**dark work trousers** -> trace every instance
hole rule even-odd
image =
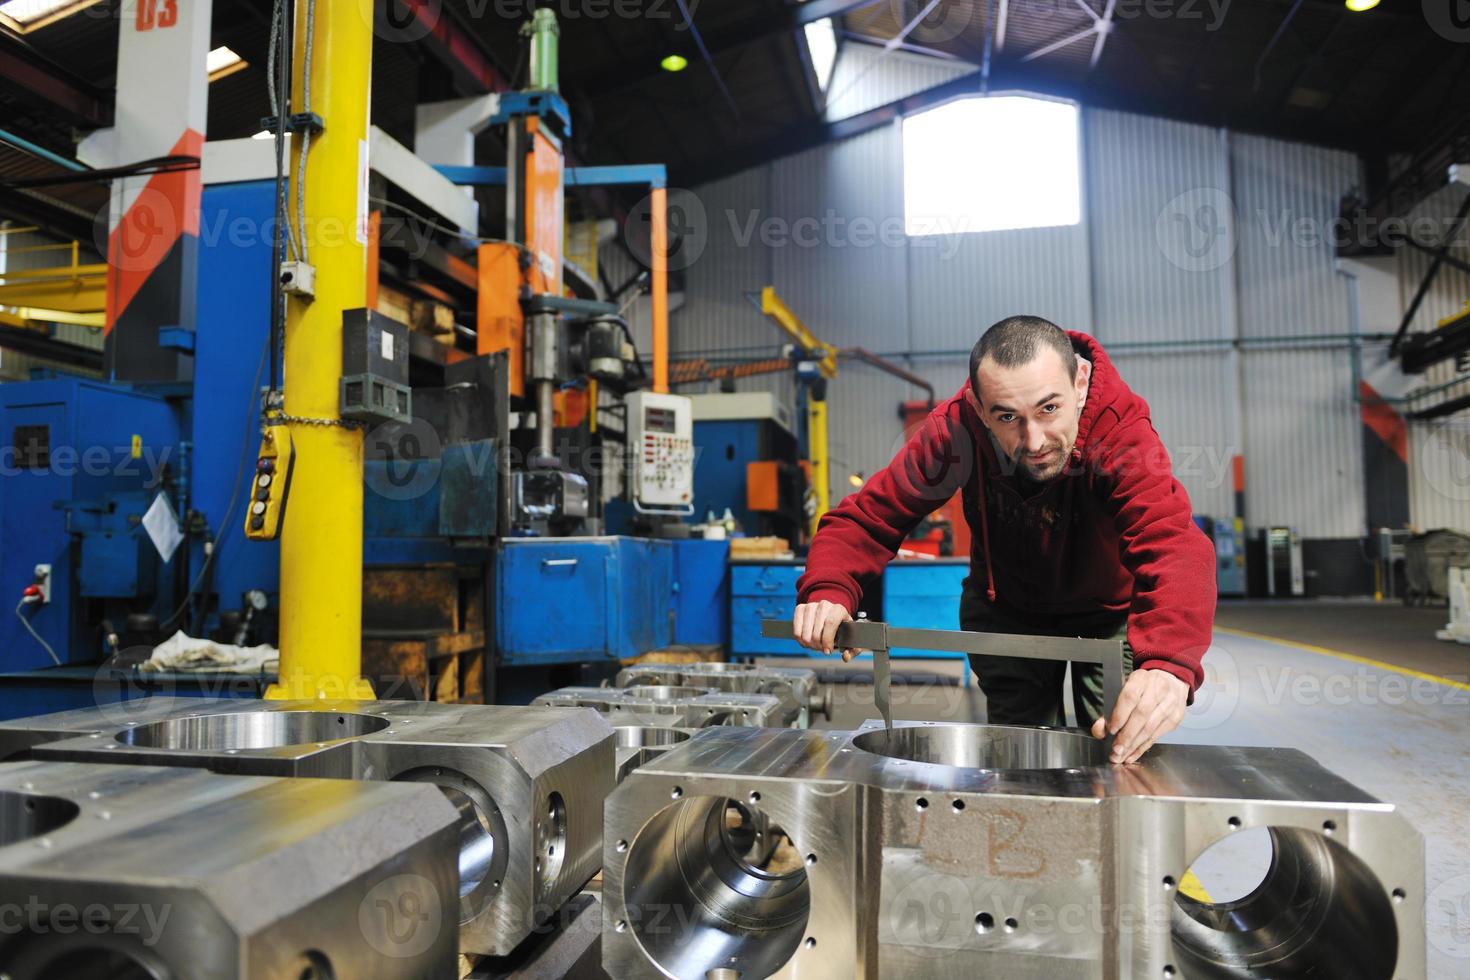
[[[987,720],[990,724],[1065,727],[1064,692],[1065,662],[1006,657],[971,655],[968,660],[987,699]],[[983,580],[975,582],[973,576],[965,581],[960,608],[960,628],[968,631],[1101,639],[1119,639],[1124,642],[1125,673],[1131,669],[1133,652],[1126,639],[1127,615],[1107,612],[1074,616],[1053,616],[1032,620],[1005,613],[985,599]],[[1072,663],[1072,698],[1078,727],[1089,729],[1101,712],[1103,701],[1102,670],[1099,664]]]

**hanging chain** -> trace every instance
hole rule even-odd
[[[326,427],[338,426],[349,429],[360,429],[365,430],[369,428],[369,423],[360,420],[304,417],[280,413],[269,418],[290,424]]]

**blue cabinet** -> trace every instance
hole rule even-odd
[[[765,619],[791,619],[795,606],[797,581],[804,570],[803,564],[789,562],[733,562],[730,567],[730,651],[733,656],[774,655],[808,656],[813,655],[793,641],[771,639],[761,636],[761,621]]]
[[[884,619],[890,626],[955,630],[960,628],[959,611],[963,582],[971,570],[967,559],[945,560],[894,560],[886,568],[884,574]],[[952,658],[963,659],[965,655],[907,648],[893,648],[890,656],[932,659]],[[964,684],[969,685],[969,670],[964,674]]]
[[[674,561],[674,599],[675,607],[674,642],[679,645],[723,645],[727,638],[729,607],[729,546],[727,541],[687,539],[672,541]]]
[[[673,644],[674,586],[672,542],[624,537],[513,539],[504,543],[496,564],[496,640],[502,662],[507,665],[568,663],[629,658]]]

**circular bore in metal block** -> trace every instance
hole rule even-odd
[[[79,815],[80,809],[76,804],[64,798],[0,790],[0,847],[18,843],[50,833],[68,824]]]
[[[710,693],[707,688],[688,686],[660,685],[640,685],[624,689],[626,694],[632,698],[656,701],[672,701],[703,696]]]
[[[544,887],[552,887],[560,875],[564,863],[566,847],[567,817],[565,801],[559,792],[553,791],[548,794],[542,816],[537,820],[536,831],[537,858],[535,863]]]
[[[508,836],[503,817],[496,802],[480,784],[461,772],[438,766],[429,766],[406,771],[394,777],[394,781],[428,782],[437,786],[459,813],[459,870],[460,922],[468,922],[481,912],[500,891],[508,861]]]
[[[47,951],[28,951],[23,944],[18,960],[6,965],[18,971],[15,976],[64,977],[79,980],[173,980],[177,975],[150,954],[102,945],[80,946],[43,936],[42,940]]]
[[[392,725],[389,719],[373,715],[327,711],[274,711],[261,710],[220,713],[176,718],[124,730],[116,735],[117,741],[130,746],[161,749],[206,751],[266,749],[358,737],[384,730]]]
[[[1050,769],[1107,764],[1106,744],[1083,733],[1022,727],[977,725],[922,725],[898,727],[889,733],[880,728],[864,732],[852,738],[852,745],[860,750],[901,760],[963,768],[1004,769]]]
[[[1392,980],[1397,959],[1398,932],[1388,893],[1365,862],[1341,844],[1313,830],[1268,826],[1271,849],[1270,864],[1258,886],[1242,897],[1218,903],[1195,899],[1177,890],[1171,915],[1171,933],[1177,960],[1186,976],[1217,980],[1256,977],[1353,977],[1359,980]],[[1194,860],[1202,859],[1218,842]]]
[[[629,846],[622,882],[627,924],[645,953],[666,973],[673,976],[768,976],[778,971],[801,946],[812,905],[808,877],[799,857],[783,863],[782,851],[802,852],[778,847],[759,864],[751,860],[752,853],[739,830],[747,819],[758,824],[749,808],[723,797],[698,796],[682,799],[662,809],[642,827]],[[669,909],[679,909],[680,915],[667,915]]]
[[[617,748],[624,749],[630,748],[663,747],[671,746],[689,739],[690,734],[676,728],[652,726],[615,726],[617,737]]]

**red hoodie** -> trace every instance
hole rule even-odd
[[[830,600],[852,611],[915,526],[960,489],[966,518],[973,530],[971,564],[975,575],[985,572],[988,599],[1007,617],[1043,624],[1053,617],[1126,611],[1136,668],[1164,669],[1197,689],[1202,680],[1201,659],[1210,642],[1216,597],[1214,549],[1192,520],[1188,495],[1172,474],[1169,457],[1152,425],[1147,403],[1128,388],[1099,344],[1087,334],[1068,332],[1078,354],[1093,363],[1090,386],[1068,468],[1060,477],[1040,485],[1016,477],[963,395],[970,385],[934,408],[892,462],[822,519],[798,587],[799,602]]]

